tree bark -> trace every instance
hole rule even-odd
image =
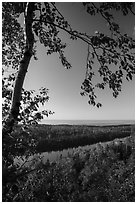
[[[14,91],[13,92],[11,108],[9,114],[3,127],[3,135],[5,132],[7,136],[7,133],[11,133],[14,125],[17,120],[19,114],[19,110],[21,97],[21,93],[24,81],[28,68],[31,58],[33,54],[34,36],[32,28],[33,18],[33,14],[35,7],[35,3],[33,2],[26,4],[25,14],[24,19],[25,17],[25,37],[26,43],[25,48],[24,55],[21,61],[20,62],[19,69],[17,77],[15,81]]]

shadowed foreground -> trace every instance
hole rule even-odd
[[[65,158],[61,158],[58,161],[50,163],[48,161],[44,165],[41,161],[37,165],[37,171],[30,173],[26,179],[20,181],[16,192],[13,197],[12,192],[8,201],[33,202],[65,202],[69,201],[78,202],[86,201],[91,202],[135,202],[135,178],[134,174],[135,170],[134,137],[134,133],[132,136],[121,139],[116,139],[110,142],[102,143],[98,143],[94,145],[94,150],[86,150],[77,148],[72,155],[69,155]]]

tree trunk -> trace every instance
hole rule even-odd
[[[24,81],[26,74],[31,58],[33,54],[34,36],[32,29],[33,18],[33,14],[35,5],[36,4],[31,2],[26,4],[25,17],[24,15],[25,21],[25,37],[26,43],[25,50],[23,58],[20,62],[18,74],[16,79],[12,98],[12,102],[10,111],[6,121],[3,127],[3,137],[5,134],[11,133],[14,125],[17,120],[19,114],[19,110],[21,97],[21,93]]]

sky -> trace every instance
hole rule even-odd
[[[45,87],[49,89],[49,94],[50,100],[45,104],[44,109],[54,111],[55,113],[44,119],[49,120],[115,120],[135,120],[135,79],[129,82],[125,80],[123,82],[123,86],[122,91],[118,97],[114,98],[111,91],[107,88],[103,90],[97,92],[98,100],[104,105],[99,109],[88,104],[88,97],[80,96],[81,89],[81,85],[84,80],[86,71],[87,45],[83,42],[79,40],[75,41],[70,40],[68,34],[61,30],[60,36],[62,36],[63,42],[67,43],[67,47],[65,49],[65,55],[72,66],[72,68],[68,70],[64,68],[61,62],[56,53],[51,55],[47,56],[45,47],[38,43],[37,44],[37,54],[38,60],[34,61],[32,58],[27,74],[24,85],[24,88],[29,89],[27,90],[33,89],[37,90],[41,87]],[[95,17],[91,17],[84,9],[81,3],[70,2],[68,3],[66,2],[56,3],[58,8],[71,25],[74,30],[78,30],[82,32],[86,32],[92,35],[97,31],[104,32],[106,33],[108,28],[106,22],[101,18],[99,16]],[[134,37],[134,24],[135,24],[133,15],[129,15],[126,17],[121,16],[119,13],[116,13],[117,21],[122,25],[121,32],[126,33]]]

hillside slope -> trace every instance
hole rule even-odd
[[[17,194],[15,201],[26,202],[67,202],[69,201],[78,202],[135,202],[135,157],[134,134],[132,136],[121,139],[116,139],[110,142],[101,143],[97,143],[93,148],[86,150],[77,147],[73,153],[64,158],[60,157],[60,160],[50,163],[48,162],[44,164],[41,161],[37,166],[37,171],[29,174],[28,179],[24,182],[20,181],[18,196]]]

